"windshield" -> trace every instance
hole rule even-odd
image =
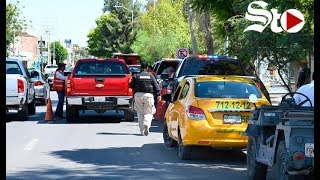
[[[208,59],[202,59],[194,57],[192,58],[184,60],[186,61],[182,64],[178,77],[189,75],[237,75],[241,76],[245,74],[242,67],[238,61],[236,60],[222,60],[212,59],[206,60]]]
[[[241,82],[223,81],[211,81],[209,82],[200,82],[196,83],[195,90],[195,96],[201,98],[249,98],[250,94],[255,94],[258,98],[262,97],[260,92],[256,86],[252,84],[248,83]]]
[[[125,74],[129,74],[129,73],[126,67],[122,62],[108,61],[106,60],[102,61],[98,60],[100,61],[87,61],[79,62],[75,70],[75,75],[112,75]]]

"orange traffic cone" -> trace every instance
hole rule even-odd
[[[50,98],[48,98],[47,101],[47,108],[45,118],[46,121],[50,121],[54,120],[52,107],[52,103]]]

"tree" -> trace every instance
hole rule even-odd
[[[74,53],[73,57],[73,61],[75,62],[80,59],[87,58],[89,57],[89,53],[88,48],[79,46],[78,44],[74,44],[73,47],[73,53]]]
[[[57,64],[60,63],[62,63],[67,59],[68,55],[67,49],[63,47],[59,41],[55,41],[50,44],[51,54],[51,59],[54,59],[55,58]],[[51,63],[53,63],[52,61]]]
[[[184,17],[183,12],[183,8],[184,2],[171,0],[158,0],[156,7],[148,6],[148,11],[140,17],[140,21],[141,27],[137,35],[137,37],[133,45],[131,46],[134,51],[142,55],[142,59],[146,60],[151,63],[155,61],[165,57],[169,57],[174,58],[176,53],[176,49],[180,47],[190,47],[191,41],[190,36],[190,32],[186,17]]]
[[[6,52],[8,57],[10,50],[10,46],[13,42],[15,37],[22,33],[27,26],[26,21],[23,16],[22,18],[21,15],[21,11],[19,5],[19,1],[17,1],[16,4],[10,3],[11,2],[6,3]]]
[[[230,29],[229,27],[228,35],[230,38],[230,45],[228,51],[231,54],[236,56],[243,61],[252,64],[256,59],[261,60],[266,60],[269,62],[269,66],[274,66],[278,69],[278,74],[283,84],[291,93],[291,88],[289,85],[289,79],[284,79],[283,73],[290,77],[290,69],[288,68],[288,64],[301,61],[307,58],[309,53],[313,53],[313,28],[313,23],[312,18],[306,18],[307,20],[303,28],[300,32],[292,34],[286,32],[276,33],[272,32],[268,26],[262,33],[253,31],[243,32],[245,28],[252,24],[246,20],[243,16],[236,16],[229,19]],[[313,17],[313,4],[310,0],[292,1],[286,0],[288,1],[275,1],[269,2],[269,8],[275,8],[282,12],[293,7],[299,9],[307,17]],[[248,6],[249,2],[244,2],[244,7]]]
[[[88,43],[89,53],[95,56],[102,57],[111,57],[113,52],[132,53],[131,46],[132,45],[136,35],[136,32],[132,33],[133,23],[131,17],[132,16],[131,12],[123,8],[117,8],[113,6],[123,6],[130,10],[132,8],[134,15],[134,19],[137,19],[139,16],[139,9],[141,5],[137,2],[131,6],[131,1],[127,0],[119,0],[115,1],[111,0],[105,0],[103,10],[104,14],[96,20],[96,28],[92,29],[87,36],[89,38]],[[139,28],[139,24],[134,22],[135,29]]]

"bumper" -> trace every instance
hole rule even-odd
[[[72,105],[83,106],[87,107],[87,109],[93,109],[91,110],[100,109],[127,109],[132,107],[132,96],[95,96],[97,97],[91,96],[84,96],[80,97],[76,96],[78,97],[67,97],[67,99],[68,105]]]
[[[246,128],[241,125],[230,124],[211,126],[208,124],[207,120],[202,120],[198,121],[194,120],[186,120],[188,121],[185,128],[180,128],[181,132],[181,136],[183,141],[183,144],[188,145],[196,145],[216,147],[227,148],[227,147],[236,148],[243,148],[247,147],[248,140],[247,136],[242,136],[242,134]]]
[[[26,100],[24,97],[16,96],[7,96],[6,99],[6,105],[8,109],[17,109],[22,107]]]
[[[46,98],[45,95],[45,90],[43,86],[41,87],[35,87],[35,98],[38,99],[45,99]]]

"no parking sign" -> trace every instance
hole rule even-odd
[[[178,48],[176,52],[177,58],[181,59],[185,59],[184,58],[189,56],[189,52],[188,48]]]

